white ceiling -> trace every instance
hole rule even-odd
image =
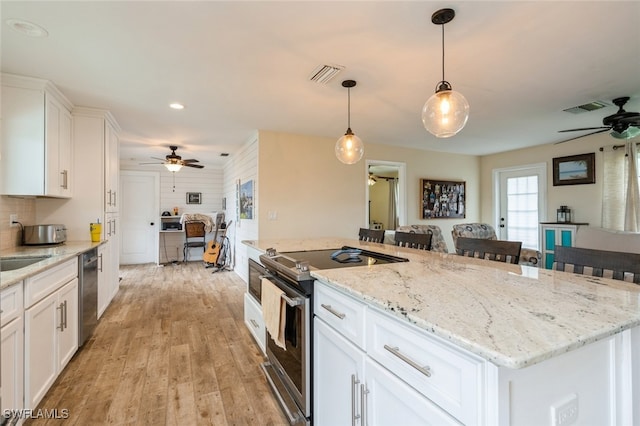
[[[359,82],[351,91],[351,128],[366,143],[388,144],[439,151],[481,155],[564,140],[588,132],[558,133],[560,129],[600,126],[602,118],[617,111],[615,106],[575,116],[561,110],[596,100],[608,101],[618,96],[632,96],[626,111],[640,111],[640,2],[587,1],[553,2],[327,1],[92,2],[60,2],[2,1],[1,71],[49,79],[76,105],[109,108],[122,128],[122,161],[136,163],[170,153],[167,146],[176,144],[184,158],[198,158],[205,164],[221,164],[220,152],[233,153],[259,129],[339,138],[347,128],[347,90],[340,85],[344,78]],[[456,18],[445,26],[445,77],[470,103],[470,118],[465,128],[452,139],[437,139],[424,129],[419,112],[441,78],[441,28],[430,22],[431,13],[442,7],[455,8]],[[7,27],[6,19],[22,19],[43,26],[50,34],[45,38],[30,38]],[[346,68],[325,86],[307,81],[312,71],[320,64],[339,64]],[[184,111],[169,110],[168,103],[176,101],[186,104]]]

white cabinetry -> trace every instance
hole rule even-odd
[[[2,74],[2,147],[0,164],[2,175],[0,193],[7,195],[23,195],[44,196],[68,198],[72,196],[73,160],[71,103],[58,90],[52,83],[48,81],[7,74]]]
[[[244,318],[245,324],[255,339],[264,354],[266,351],[266,329],[261,307],[254,298],[252,298],[248,293],[244,293]]]
[[[110,300],[109,296],[111,287],[109,277],[109,268],[105,267],[110,258],[109,253],[109,245],[108,244],[103,244],[98,247],[98,278],[97,282],[98,290],[97,300],[98,306],[98,318],[100,318],[108,305]]]
[[[317,425],[353,424],[358,425],[420,425],[439,424],[510,425],[571,424],[640,425],[633,413],[639,406],[637,371],[640,348],[640,327],[621,332],[523,368],[516,369],[500,367],[422,329],[317,280],[314,285],[314,420]]]
[[[107,241],[108,259],[107,265],[109,265],[109,304],[119,289],[119,268],[120,246],[120,224],[118,214],[110,213],[106,215],[107,234],[104,236]]]
[[[118,125],[109,111],[79,107],[73,109],[73,137],[75,144],[74,169],[78,177],[74,183],[74,199],[64,201],[40,199],[36,200],[36,222],[41,223],[64,223],[67,229],[67,239],[73,241],[88,241],[90,238],[89,223],[98,222],[103,223],[101,239],[106,242],[107,250],[103,253],[102,264],[105,271],[99,290],[106,297],[99,297],[99,314],[100,316],[119,288],[119,235],[120,229],[117,210],[119,199],[117,187],[119,170],[118,149]]]
[[[34,410],[77,349],[78,329],[78,281],[77,276],[78,262],[75,258],[25,280],[24,347],[25,372],[24,395],[25,408]]]
[[[106,212],[114,212],[118,211],[119,165],[119,145],[118,136],[113,124],[109,120],[105,120],[104,140],[105,150],[104,148],[105,170],[105,207]]]
[[[0,410],[0,415],[7,410],[19,410],[23,408],[23,396],[24,372],[23,363],[24,359],[23,344],[24,335],[23,324],[23,284],[20,282],[3,290],[0,296],[0,304],[1,308],[0,319],[1,326],[0,331],[0,399],[1,403]]]
[[[316,281],[315,287],[314,354],[314,424],[321,425],[349,424],[364,425],[395,425],[399,424],[442,425],[459,425],[457,421],[424,395],[399,378],[385,366],[378,364],[370,354],[371,345],[365,333],[371,326],[367,317],[371,311],[363,304]]]

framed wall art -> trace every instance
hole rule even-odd
[[[553,158],[553,186],[584,184],[590,184],[595,183],[595,153],[582,154],[570,156]]]
[[[242,183],[240,187],[240,219],[253,219],[253,213],[254,181],[250,179],[249,181]]]
[[[465,195],[465,181],[447,181],[431,179],[421,179],[420,190],[421,219],[450,218],[465,218],[465,204],[466,200]]]
[[[186,195],[186,203],[189,204],[201,204],[202,202],[202,194],[199,192],[187,192]]]

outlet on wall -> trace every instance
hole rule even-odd
[[[567,426],[574,423],[578,417],[578,396],[575,394],[569,394],[567,397],[551,406],[551,417],[553,426]]]
[[[10,227],[17,227],[18,225],[18,224],[14,222],[17,222],[18,220],[18,215],[16,214],[10,214],[10,216],[9,223]]]

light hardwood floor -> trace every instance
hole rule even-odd
[[[160,267],[153,265],[122,266],[120,274],[122,278],[119,292],[103,315],[93,336],[74,357],[40,404],[41,409],[68,409],[69,417],[63,424],[78,425],[124,424],[157,425],[286,425],[286,420],[269,389],[260,366],[264,357],[243,323],[243,295],[246,284],[233,272],[212,273],[198,262]],[[61,424],[60,420],[32,420],[30,425]]]

